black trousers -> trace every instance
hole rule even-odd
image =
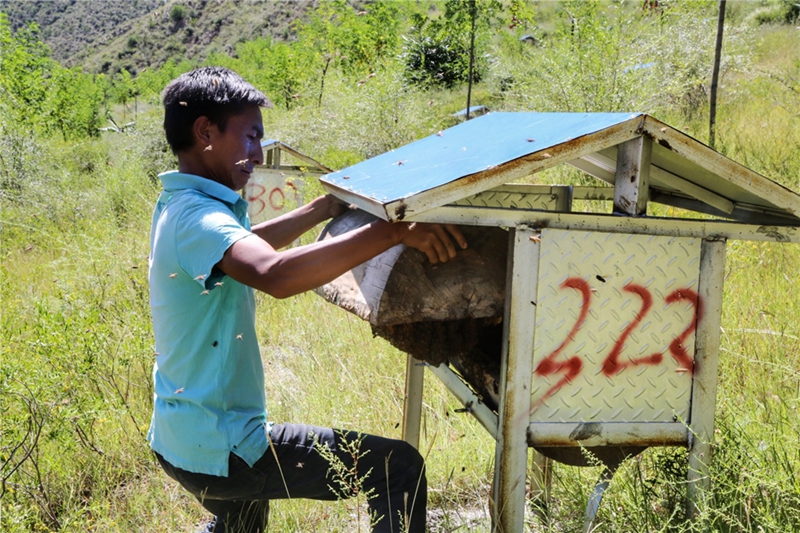
[[[214,533],[264,533],[268,521],[269,499],[304,498],[323,500],[336,500],[360,495],[367,498],[374,533],[423,533],[425,529],[427,486],[423,460],[417,450],[403,441],[353,432],[299,424],[274,425],[270,436],[274,450],[270,449],[251,467],[234,454],[230,454],[228,478],[189,472],[175,467],[156,454],[165,472],[196,497],[205,508],[215,515]]]

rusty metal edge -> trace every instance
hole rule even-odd
[[[576,138],[553,147],[541,150],[487,170],[470,175],[440,186],[385,205],[386,219],[390,221],[405,220],[451,202],[535,173],[576,158],[583,154],[619,144],[632,139],[640,135],[643,116],[636,117],[591,134]]]
[[[650,116],[645,116],[641,132],[650,137],[659,145],[674,152],[745,190],[760,197],[778,207],[786,210],[795,215],[800,215],[800,195],[788,188],[738,163],[717,152],[693,138]]]
[[[530,446],[543,447],[610,446],[688,446],[689,429],[685,424],[678,422],[644,422],[628,423],[616,422],[548,423],[536,422],[530,424],[529,437],[528,442]]]
[[[689,219],[633,217],[585,213],[563,213],[540,211],[469,207],[461,206],[455,207],[445,206],[430,211],[419,217],[414,217],[413,221],[489,226],[512,227],[519,224],[528,224],[533,226],[584,231],[602,231],[616,233],[626,233],[656,235],[667,235],[706,238],[721,238],[758,241],[800,243],[800,232],[797,225],[760,225],[726,221]]]

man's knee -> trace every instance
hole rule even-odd
[[[420,479],[425,479],[425,474],[424,469],[425,463],[424,459],[416,448],[404,441],[397,441],[397,444],[393,452],[394,458],[398,463],[398,467],[405,470],[414,480]],[[390,463],[392,462],[390,458]]]

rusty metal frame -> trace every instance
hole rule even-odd
[[[687,510],[690,517],[696,514],[699,502],[704,499],[704,494],[711,484],[708,474],[714,437],[714,420],[716,400],[718,361],[726,249],[726,240],[705,240],[702,244],[700,262],[700,275],[698,290],[700,298],[704,303],[704,310],[697,322],[695,346],[695,370],[693,382],[690,420],[688,440],[689,444],[689,463],[687,476],[688,486]]]
[[[528,444],[532,446],[542,447],[555,446],[616,446],[629,445],[634,441],[636,445],[651,446],[687,446],[689,435],[689,430],[686,424],[681,422],[644,422],[640,423],[626,422],[578,423],[535,422],[530,424]]]
[[[539,246],[538,232],[525,226],[519,226],[510,232],[508,280],[506,284],[506,304],[501,372],[499,422],[495,466],[493,503],[494,501],[493,531],[516,532],[523,531],[528,449],[528,432],[531,389],[534,332],[530,325],[535,323],[536,307],[534,303],[538,284]]]
[[[648,137],[640,136],[623,143],[617,146],[618,153],[616,164],[614,195],[614,212],[636,217],[646,215],[649,189],[650,164],[652,145],[652,140]]]
[[[466,412],[472,414],[494,439],[497,441],[499,416],[491,410],[465,383],[462,378],[455,373],[447,364],[442,364],[438,366],[427,365],[427,367],[463,405]]]
[[[486,226],[513,227],[520,225],[527,225],[559,229],[655,235],[667,235],[713,239],[730,239],[760,241],[800,243],[800,232],[796,226],[746,224],[746,223],[712,220],[634,217],[572,212],[568,213],[563,212],[529,211],[488,208],[443,206],[429,211],[417,217],[413,217],[408,221],[447,223]]]
[[[402,429],[402,439],[416,448],[419,449],[422,404],[424,388],[424,363],[415,359],[412,355],[408,354],[407,356],[405,388]]]

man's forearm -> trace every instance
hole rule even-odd
[[[269,221],[256,225],[251,231],[267,242],[275,249],[279,249],[289,245],[302,235],[313,228],[318,224],[332,217],[331,208],[332,199],[323,195],[309,203]]]
[[[238,241],[226,253],[219,265],[223,271],[234,279],[278,298],[285,298],[320,286],[334,279],[345,272],[379,254],[398,243],[403,228],[383,221],[376,221],[368,225],[337,237],[280,252],[276,252],[262,243],[253,242],[252,238]]]

